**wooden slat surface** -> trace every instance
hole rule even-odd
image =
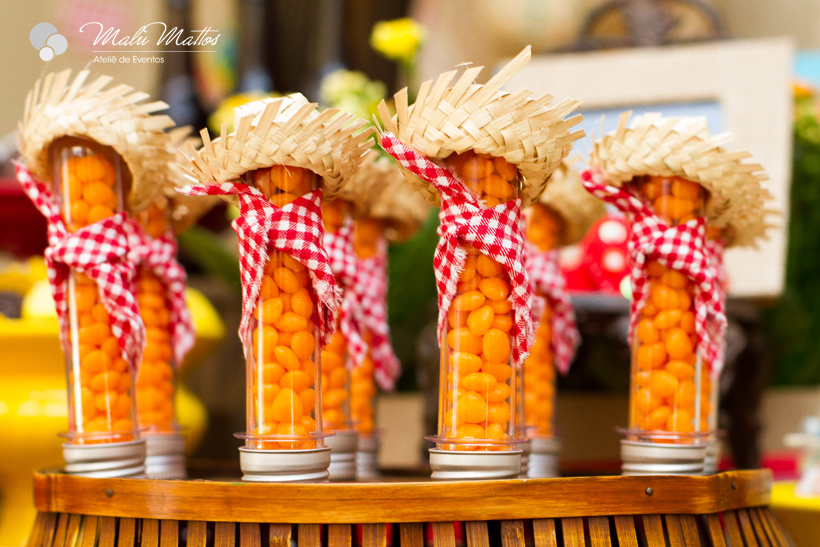
[[[745,509],[738,509],[736,512],[741,531],[742,531],[745,542],[748,547],[760,547],[755,536],[748,514]]]
[[[98,522],[98,516],[85,516],[81,525],[82,531],[81,547],[93,547],[96,545]]]
[[[665,547],[665,543],[663,525],[660,515],[643,515],[642,518],[648,547]]]
[[[160,522],[160,547],[177,547],[179,543],[179,522],[175,520],[169,520],[165,519]]]
[[[351,526],[347,524],[332,524],[328,526],[328,547],[351,547]]]
[[[556,524],[554,519],[535,519],[532,522],[535,547],[558,547]]]
[[[700,535],[695,516],[686,514],[680,516],[680,521],[685,543],[689,547],[696,547],[700,545]]]
[[[723,513],[724,520],[726,527],[726,534],[732,547],[740,546],[744,546],[743,538],[737,519],[737,514],[733,511],[727,511]]]
[[[45,515],[44,522],[43,535],[41,539],[41,545],[44,547],[50,546],[54,540],[54,535],[57,527],[58,515],[57,513],[50,513]]]
[[[291,547],[292,526],[289,524],[270,524],[269,531],[269,547]]]
[[[54,538],[50,545],[53,547],[64,547],[66,538],[67,526],[68,528],[69,515],[64,513],[59,515],[56,530],[55,528]]]
[[[501,529],[502,547],[525,547],[524,525],[522,520],[510,520],[501,522]]]
[[[387,540],[386,535],[386,526],[383,522],[378,524],[363,524],[363,539],[362,543],[363,547],[386,547]]]
[[[300,524],[297,531],[298,547],[321,547],[321,529],[319,524]]]
[[[98,547],[114,547],[116,537],[117,519],[110,517],[102,517],[100,520],[100,530],[99,534]]]
[[[424,547],[424,525],[421,523],[402,523],[400,526],[400,547]]]
[[[261,536],[260,525],[256,523],[240,523],[239,527],[240,547],[261,547]]]
[[[622,547],[638,547],[637,537],[636,533],[634,520],[632,516],[626,515],[616,515],[614,519],[616,527],[616,532],[619,544]]]
[[[205,547],[207,540],[207,523],[203,521],[189,521],[187,531],[187,547]]]
[[[785,537],[779,523],[772,512],[768,507],[760,508],[761,515],[768,521],[774,535],[777,539],[776,544],[777,542],[778,547],[791,547]]]
[[[35,521],[26,543],[24,547],[41,547],[43,544],[43,540],[45,525],[45,512],[39,511],[36,516]]]
[[[585,547],[585,541],[583,519],[584,518],[577,517],[573,518],[565,518],[561,519],[561,523],[564,543],[565,547]]]
[[[686,543],[685,543],[681,527],[680,516],[678,515],[665,515],[664,517],[669,545],[671,547],[685,547]]]
[[[489,537],[488,533],[487,522],[483,521],[474,521],[465,523],[465,532],[467,547],[489,547]]]
[[[132,518],[120,518],[119,521],[118,532],[117,547],[133,547],[136,542],[137,521]]]
[[[143,519],[142,522],[140,547],[159,547],[159,519]]]
[[[589,517],[588,522],[590,541],[592,547],[611,547],[610,526],[608,517]]]
[[[728,472],[709,476],[645,476],[625,477],[617,476],[489,481],[456,481],[299,484],[241,484],[228,482],[115,479],[93,479],[62,474],[35,473],[35,501],[38,511],[89,514],[105,516],[225,522],[286,522],[306,525],[315,522],[317,504],[321,503],[323,523],[408,522],[436,522],[443,515],[454,521],[498,520],[642,514],[707,514],[743,507],[766,505],[770,498],[771,474],[768,470]],[[105,493],[111,489],[115,500],[129,500],[115,504]],[[648,487],[652,488],[653,496],[641,495]],[[481,504],[463,501],[481,499]]]
[[[727,547],[725,541],[723,530],[720,522],[720,518],[718,514],[711,514],[707,516],[709,532],[713,547]]]
[[[763,525],[755,508],[749,508],[747,512],[759,543],[763,547],[771,547],[771,543]]]
[[[455,547],[455,534],[453,522],[432,522],[433,536],[433,541],[434,547]]]
[[[76,546],[82,520],[82,515],[71,514],[69,518],[66,532],[65,545],[67,547],[74,547]]]
[[[214,547],[234,547],[236,540],[236,525],[231,522],[217,522],[215,526],[214,543]],[[290,547],[289,542],[287,547]]]

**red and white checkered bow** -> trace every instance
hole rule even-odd
[[[395,382],[401,374],[401,366],[393,350],[388,323],[387,304],[388,277],[387,264],[387,244],[385,238],[379,238],[376,255],[366,258],[358,258],[358,268],[353,291],[362,311],[364,326],[371,336],[370,345],[370,355],[376,367],[375,378],[380,388],[386,391],[392,391],[395,387]]]
[[[367,345],[362,336],[362,310],[356,296],[351,290],[356,282],[358,263],[353,247],[353,238],[354,224],[352,218],[346,218],[344,224],[334,233],[325,231],[323,240],[335,279],[342,290],[342,301],[340,319],[340,329],[346,340],[348,355],[347,366],[351,368],[361,363],[367,354]]]
[[[159,278],[166,290],[166,299],[170,307],[171,338],[174,355],[174,365],[179,368],[184,357],[195,343],[195,328],[185,300],[185,293],[187,276],[185,270],[176,259],[177,251],[176,239],[170,230],[160,238],[153,238],[133,219],[129,219],[126,225],[129,241],[129,260],[139,268],[145,268]]]
[[[335,322],[340,306],[340,293],[333,276],[328,256],[322,243],[324,231],[321,212],[322,190],[316,190],[299,198],[281,208],[276,207],[256,188],[240,183],[223,183],[200,186],[188,186],[177,190],[185,195],[238,195],[240,215],[231,225],[238,234],[239,248],[239,258],[243,295],[243,309],[239,332],[240,339],[244,342],[249,331],[250,319],[256,305],[266,264],[273,249],[285,252],[308,268],[313,287],[318,300],[318,315],[320,342],[322,346],[328,343],[335,329]]]
[[[438,336],[441,340],[447,324],[448,311],[457,291],[458,278],[466,260],[467,253],[463,246],[469,244],[502,265],[509,275],[512,287],[511,298],[515,315],[513,357],[514,364],[520,368],[532,342],[531,289],[524,261],[524,239],[521,228],[521,200],[517,199],[487,208],[449,171],[432,162],[403,144],[389,132],[381,135],[381,146],[398,161],[400,165],[418,177],[434,185],[440,191],[442,201],[439,217],[440,224],[437,232],[440,238],[434,257],[434,264],[439,300]]]
[[[62,219],[59,208],[48,188],[41,182],[35,180],[27,168],[19,163],[15,163],[16,176],[27,195],[48,221],[48,235],[49,245],[45,251],[44,256],[48,271],[48,277],[60,325],[60,334],[63,347],[66,352],[70,343],[69,334],[68,284],[71,270],[83,273],[95,281],[100,291],[101,300],[109,314],[111,331],[117,339],[127,361],[135,372],[140,362],[145,340],[145,328],[139,314],[134,291],[135,265],[128,259],[128,242],[125,226],[126,218],[124,213],[119,213],[70,233]]]
[[[724,311],[715,269],[711,258],[705,248],[705,222],[702,217],[674,227],[669,227],[636,198],[624,191],[607,185],[601,173],[587,168],[581,174],[582,183],[589,192],[603,200],[614,205],[631,218],[631,233],[628,245],[633,266],[631,277],[633,288],[633,297],[631,307],[630,342],[640,317],[640,312],[649,296],[648,277],[645,270],[646,263],[652,260],[686,275],[695,285],[695,301],[696,335],[705,360],[716,372],[722,369],[727,320]]]
[[[723,238],[715,239],[710,239],[706,238],[705,245],[707,251],[713,260],[713,265],[716,271],[718,284],[721,290],[725,310],[726,293],[728,292],[728,276],[723,259],[726,247],[726,243]]]
[[[566,282],[560,269],[558,248],[548,251],[542,251],[527,241],[526,246],[526,256],[527,270],[532,281],[534,290],[539,296],[533,296],[533,322],[540,322],[547,304],[551,309],[552,344],[555,355],[555,364],[558,370],[563,374],[567,373],[581,340],[577,326],[573,307],[568,293],[566,289]],[[538,298],[545,301],[536,306],[535,301]]]

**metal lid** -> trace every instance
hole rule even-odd
[[[559,437],[532,437],[529,441],[531,453],[548,454],[559,454],[561,447],[561,443]]]
[[[691,444],[679,445],[621,440],[622,474],[627,475],[673,474],[698,474],[702,472],[706,449],[705,444]]]
[[[451,451],[435,449],[429,449],[432,472],[431,478],[442,480],[496,479],[513,478],[520,474],[522,450],[469,452],[465,451]]]
[[[79,445],[68,443],[62,445],[66,473],[95,478],[116,478],[125,477],[136,478],[143,477],[145,472],[146,444],[144,439],[139,439],[134,441],[88,445]]]
[[[359,453],[368,452],[372,452],[377,453],[379,449],[379,438],[374,435],[359,435],[358,440],[357,450]]]
[[[355,453],[357,450],[359,440],[358,433],[354,430],[351,429],[347,430],[338,430],[334,431],[335,435],[324,438],[324,445],[331,448],[332,454],[351,453]]]
[[[356,452],[352,452],[336,453],[335,449],[331,449],[331,459],[329,469],[329,478],[331,482],[342,481],[351,481],[356,479]]]
[[[542,452],[531,452],[528,461],[527,478],[553,478],[559,476],[558,469],[559,459],[557,451],[552,453]]]
[[[327,479],[329,475],[328,469],[331,458],[331,451],[329,447],[304,450],[258,450],[240,446],[240,467],[243,473],[243,480],[251,482],[297,482],[320,481]]]
[[[172,433],[170,434],[146,434],[142,436],[146,443],[146,453],[148,457],[162,455],[184,455],[185,451],[185,439],[180,433]]]
[[[375,450],[365,451],[360,450],[356,454],[356,480],[374,480],[379,478],[380,474],[378,468],[378,445]]]

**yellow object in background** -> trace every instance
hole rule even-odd
[[[0,546],[23,545],[30,531],[36,514],[32,496],[32,475],[35,470],[62,465],[61,439],[58,435],[67,431],[67,404],[64,356],[59,343],[59,328],[47,283],[35,281],[24,300],[23,319],[6,319],[0,322],[0,437],[3,441],[0,445]],[[181,376],[193,370],[218,346],[225,334],[224,324],[216,311],[201,292],[188,288],[186,297],[197,331],[196,343],[183,362]],[[202,402],[180,381],[176,400],[178,419],[186,439],[186,453],[193,453],[204,436],[208,420],[207,410]]]

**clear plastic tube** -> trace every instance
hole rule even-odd
[[[696,444],[710,431],[709,418],[712,413],[710,367],[703,361],[695,332],[694,285],[683,273],[650,260],[645,267],[649,280],[649,294],[636,329],[633,343],[630,392],[629,440],[684,444]],[[632,181],[632,189],[659,217],[672,226],[692,220],[703,214],[703,207],[707,197],[701,185],[679,177],[665,177],[645,176]]]
[[[134,374],[111,330],[111,321],[95,282],[85,274],[71,270],[68,284],[69,339],[65,348],[69,410],[69,441],[74,444],[95,444],[131,441],[138,438],[134,389]],[[130,185],[129,174],[120,157],[114,150],[87,139],[63,137],[52,146],[52,168],[56,194],[64,221],[71,233],[113,215],[122,210],[124,187]]]
[[[516,392],[516,373],[511,360],[513,318],[509,276],[501,265],[471,246],[465,246],[468,257],[460,277],[456,296],[451,307],[443,341],[439,341],[441,350],[439,414],[438,435],[435,439],[438,448],[443,450],[500,451],[514,450],[516,439]],[[446,160],[468,188],[490,207],[516,198],[520,187],[519,175],[516,167],[499,158],[469,152],[451,156]]]
[[[247,431],[244,437],[247,448],[267,450],[307,450],[323,446],[321,358],[318,348],[317,301],[306,267],[286,253],[272,251],[269,257],[248,336],[243,345],[246,357],[247,398]],[[281,207],[318,188],[317,175],[306,169],[278,165],[256,171],[245,174],[245,182],[263,192],[275,206]]]

